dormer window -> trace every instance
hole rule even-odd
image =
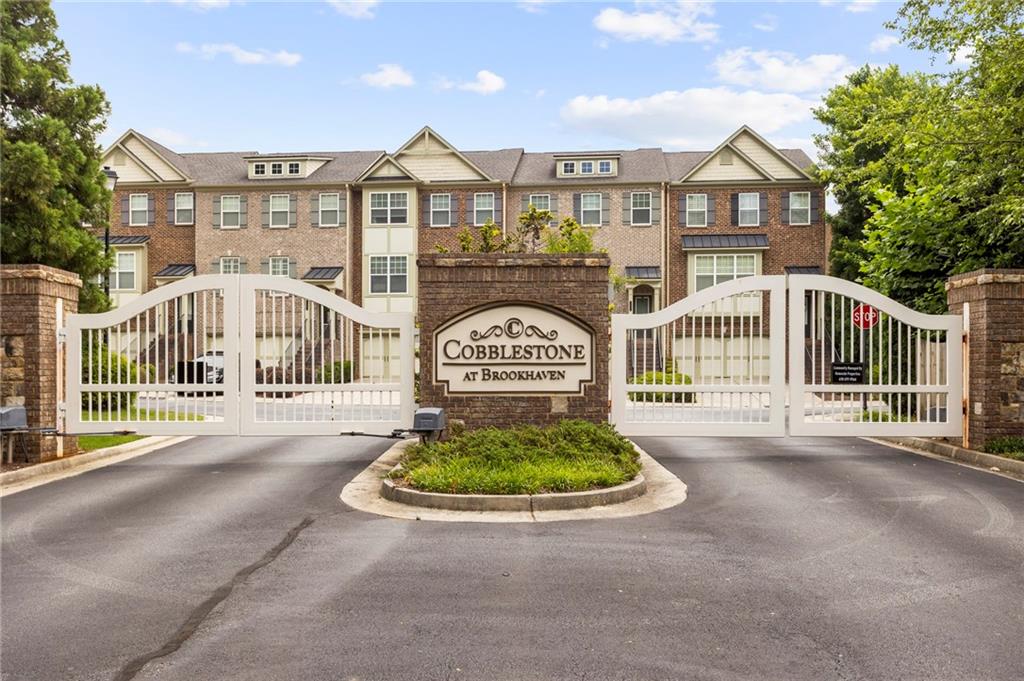
[[[300,172],[300,166],[299,162],[288,162],[288,175],[298,175]]]
[[[266,176],[266,163],[255,163],[253,167],[253,176]]]
[[[283,163],[279,162],[271,163],[271,175],[283,175]]]
[[[598,162],[598,170],[599,174],[610,174],[612,171],[612,164],[610,160],[602,160]]]
[[[582,161],[580,164],[580,170],[581,174],[593,174],[594,168],[593,161]]]
[[[562,175],[574,175],[576,171],[576,166],[575,162],[571,161],[566,161],[562,163]]]

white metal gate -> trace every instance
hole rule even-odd
[[[414,406],[413,317],[410,313],[371,313],[323,289],[287,278],[264,275],[203,275],[164,285],[108,313],[69,315],[64,330],[67,344],[65,422],[68,433],[131,432],[142,434],[245,435],[325,435],[353,432],[385,433],[411,425]]]
[[[784,275],[748,277],[729,281],[699,292],[651,314],[617,314],[612,316],[611,372],[611,422],[625,435],[735,435],[782,436],[785,432],[785,279]]]

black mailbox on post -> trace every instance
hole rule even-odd
[[[414,414],[413,426],[411,431],[419,434],[423,442],[435,442],[439,439],[441,432],[446,428],[446,418],[444,408],[419,408]]]

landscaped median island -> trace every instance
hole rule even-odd
[[[487,428],[458,434],[449,440],[431,444],[418,444],[407,448],[398,465],[387,475],[382,491],[386,497],[407,503],[466,510],[530,510],[539,496],[556,496],[566,508],[615,503],[639,496],[644,490],[640,459],[634,445],[607,424],[595,424],[580,420],[565,420],[546,428],[523,426],[507,429]],[[614,491],[604,496],[600,490]]]

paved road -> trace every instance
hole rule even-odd
[[[2,677],[5,681],[74,679],[249,680],[615,679],[999,680],[1024,678],[1024,484],[857,440],[645,439],[642,445],[691,487],[683,505],[656,514],[612,521],[505,525],[431,523],[380,518],[348,509],[336,499],[342,486],[388,444],[372,440],[207,438],[3,498]]]

